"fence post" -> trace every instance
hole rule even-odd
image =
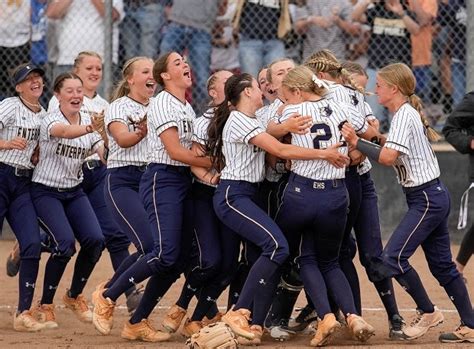
[[[474,22],[468,18],[473,18],[474,14],[474,1],[466,1],[467,5],[467,11],[466,45],[467,45],[466,50],[466,82],[467,82],[466,91],[474,91]]]
[[[113,24],[112,15],[113,7],[112,0],[105,0],[104,5],[105,5],[104,28],[104,46],[103,69],[103,80],[105,97],[108,101],[110,98],[113,81],[113,63],[112,58],[113,36],[113,29],[112,31]]]

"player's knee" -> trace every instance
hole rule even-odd
[[[39,239],[38,239],[34,241],[29,241],[25,243],[20,244],[20,253],[21,259],[39,259],[41,254],[41,243]]]
[[[436,278],[440,286],[444,287],[460,275],[456,268],[454,262],[450,261],[438,261],[438,263],[429,263],[429,268],[434,277]]]

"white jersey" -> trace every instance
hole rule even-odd
[[[104,111],[108,108],[109,104],[105,99],[100,96],[101,95],[96,94],[92,99],[84,95],[83,99],[83,103],[80,112],[84,114],[85,113],[90,116],[94,113],[100,113]],[[53,95],[48,104],[48,112],[51,112],[59,108],[59,102],[57,98]],[[101,160],[98,154],[94,153],[89,157],[85,160]]]
[[[209,108],[203,115],[197,118],[193,122],[193,132],[192,141],[198,143],[204,147],[208,139],[208,131],[209,125],[211,120],[214,115],[214,108]],[[197,177],[195,177],[196,181],[205,185],[216,187],[216,185],[212,185],[201,180]],[[215,170],[210,170],[213,171]]]
[[[54,137],[50,135],[51,128],[57,123],[70,124],[59,109],[48,114],[41,122],[40,135],[40,150],[39,161],[33,173],[32,181],[38,183],[51,187],[58,188],[71,188],[80,184],[83,178],[82,169],[82,164],[84,160],[92,151],[96,151],[103,143],[100,137],[95,133],[89,133],[73,139],[69,139]],[[89,125],[91,122],[89,115],[81,113],[79,123],[81,125]]]
[[[0,139],[7,141],[14,139],[16,137],[24,137],[27,141],[26,149],[22,150],[14,149],[8,150],[4,149],[0,150],[0,162],[11,166],[26,169],[31,169],[35,166],[31,162],[31,157],[38,143],[40,132],[40,126],[41,120],[45,117],[46,113],[42,107],[40,112],[36,113],[31,110],[23,103],[19,97],[9,97],[0,102]]]
[[[368,120],[367,115],[367,110],[365,104],[364,95],[356,90],[350,87],[327,81],[329,84],[329,90],[325,97],[331,99],[337,103],[343,103],[344,107],[351,106],[352,109],[357,111],[357,113],[351,113],[351,117],[348,121],[354,126],[356,133],[361,134],[367,130],[368,126],[366,122]],[[367,157],[358,166],[357,171],[359,175],[367,173],[373,167]]]
[[[265,151],[254,145],[249,143],[252,138],[266,131],[255,117],[250,117],[238,111],[232,111],[223,129],[223,146],[222,150],[225,160],[225,166],[221,172],[221,180],[238,180],[256,183],[263,181],[265,173]]]
[[[270,121],[276,122],[277,123],[280,116],[278,112],[280,107],[284,104],[278,97],[269,105],[257,110],[256,115],[257,119],[261,122],[265,130],[267,128]],[[266,166],[265,179],[271,182],[278,182],[282,176],[282,174],[278,173],[275,169],[270,166]]]
[[[309,101],[294,105],[290,105],[286,107],[280,120],[283,121],[287,119],[295,112],[301,115],[311,116],[313,123],[309,133],[302,135],[296,134],[292,134],[292,144],[297,146],[306,148],[325,149],[336,144],[342,140],[342,135],[339,129],[339,125],[343,122],[348,120],[349,116],[346,110],[324,98],[318,101]],[[291,165],[291,170],[298,175],[315,180],[327,180],[345,178],[345,168],[337,168],[325,160],[314,159],[316,160],[292,160]],[[345,154],[349,153],[347,147],[340,147],[340,152]]]
[[[151,103],[148,118],[148,140],[150,147],[148,162],[178,166],[188,166],[190,165],[174,160],[172,160],[165,148],[163,142],[161,141],[160,134],[171,127],[176,127],[177,129],[180,143],[184,148],[191,149],[193,132],[193,122],[196,117],[193,109],[189,102],[183,103],[167,91],[162,91],[156,96],[155,100]]]
[[[106,129],[108,130],[109,125],[114,122],[119,122],[127,126],[129,132],[133,132],[135,129],[135,123],[140,121],[147,113],[150,107],[140,103],[127,96],[122,97],[117,99],[110,104],[105,113],[105,121]],[[107,168],[115,168],[127,166],[141,166],[146,165],[147,161],[148,144],[146,139],[148,136],[133,146],[126,148],[120,147],[112,136],[111,136],[109,131],[107,131],[109,136],[109,153],[107,161]],[[152,100],[150,99],[150,104]]]
[[[430,144],[426,134],[426,129],[421,120],[419,113],[409,104],[405,102],[394,115],[386,142],[385,147],[399,151],[401,153],[393,165],[397,175],[399,183],[404,187],[413,187],[421,185],[439,177],[440,171],[436,156]]]

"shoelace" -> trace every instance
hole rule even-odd
[[[416,326],[422,319],[423,314],[419,313],[417,315],[412,321],[410,325],[411,326]]]
[[[77,308],[83,312],[87,312],[89,309],[86,301],[83,295],[79,295],[76,299],[75,305],[76,307]]]
[[[107,305],[100,304],[97,308],[96,312],[100,315],[103,316],[109,317],[112,316],[114,308],[114,304],[110,304],[107,300]]]

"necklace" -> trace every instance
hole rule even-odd
[[[41,105],[38,103],[31,103],[29,102],[25,99],[20,96],[21,101],[29,107],[39,111],[40,109],[41,111]]]

